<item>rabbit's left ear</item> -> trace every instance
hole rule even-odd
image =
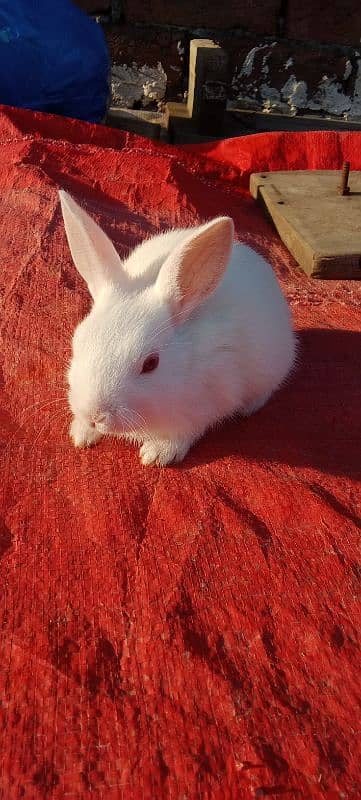
[[[110,239],[101,228],[67,192],[60,190],[59,195],[66,233],[72,257],[77,270],[86,282],[94,301],[103,286],[107,283],[124,284],[126,280],[121,260]]]
[[[189,237],[171,253],[161,267],[156,283],[156,289],[166,302],[170,304],[175,320],[183,321],[211,294],[220,281],[226,269],[232,249],[234,230],[233,221],[228,217],[219,217],[190,233]]]

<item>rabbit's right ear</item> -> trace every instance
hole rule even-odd
[[[170,254],[161,267],[156,283],[156,288],[161,295],[171,306],[176,321],[184,321],[214,290],[221,280],[228,264],[233,244],[234,227],[232,219],[228,217],[219,217],[200,227],[189,231],[189,236]]]
[[[124,282],[124,274],[120,258],[111,241],[100,227],[73,199],[67,192],[60,190],[59,195],[66,233],[72,257],[77,270],[86,282],[94,301],[103,286],[107,283],[119,284]]]

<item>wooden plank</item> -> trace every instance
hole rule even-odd
[[[260,201],[270,216],[282,240],[303,269],[309,276],[327,279],[361,279],[361,172],[351,172],[349,180],[350,193],[342,197],[337,190],[340,183],[341,172],[333,171],[280,171],[272,172],[252,173],[250,180],[250,190],[253,197]]]
[[[188,97],[187,104],[179,103],[167,103],[168,128],[171,140],[174,128],[179,122],[182,130],[191,134],[205,135],[210,137],[221,135],[223,127],[227,100],[228,58],[226,51],[212,40],[208,39],[193,39],[190,43],[189,78],[188,83]]]

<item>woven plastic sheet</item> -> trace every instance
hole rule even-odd
[[[360,135],[330,133],[259,135],[201,148],[167,148],[128,134],[5,108],[0,117],[0,143],[2,159],[0,205],[1,373],[0,680],[1,800],[54,798],[236,800],[267,796],[337,800],[360,796],[359,708],[360,552],[360,283],[311,281],[301,272],[246,190],[250,171],[271,168],[339,168],[344,157],[361,169]],[[122,255],[147,235],[169,226],[192,224],[217,214],[232,214],[238,236],[269,257],[289,299],[300,340],[300,363],[291,381],[256,416],[231,421],[206,435],[176,469],[143,468],[133,445],[107,438],[92,450],[76,451],[69,441],[65,375],[72,331],[89,306],[87,291],[71,262],[56,194],[59,185],[72,193],[104,227]]]

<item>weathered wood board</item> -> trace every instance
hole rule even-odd
[[[361,279],[361,171],[350,172],[349,183],[350,191],[348,195],[342,196],[337,192],[341,177],[341,172],[333,171],[281,171],[273,172],[252,173],[250,180],[250,190],[253,197],[261,202],[271,217],[280,237],[304,271],[310,276],[325,279]]]

